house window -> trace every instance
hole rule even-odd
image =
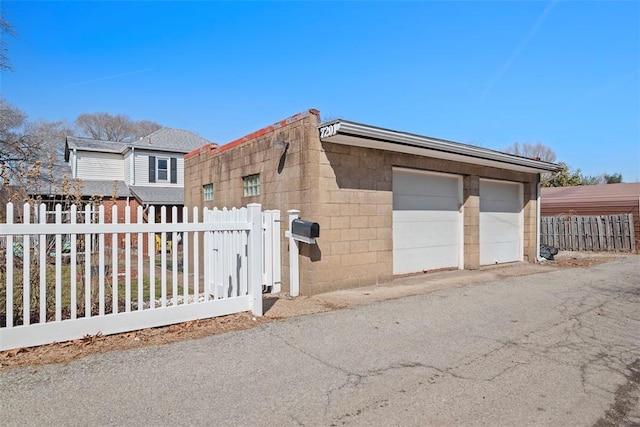
[[[178,181],[177,170],[177,158],[172,158],[149,156],[149,183],[162,182],[169,182],[175,185]]]
[[[165,158],[162,158],[158,157],[157,160],[157,165],[156,169],[157,177],[157,181],[167,181],[168,179],[168,167],[169,159]]]
[[[250,175],[243,178],[243,192],[245,197],[252,196],[256,196],[260,194],[260,174],[253,174],[255,175]]]
[[[214,188],[213,184],[207,184],[203,186],[203,197],[204,201],[212,201],[214,198]]]

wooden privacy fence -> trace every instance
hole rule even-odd
[[[636,248],[633,218],[633,214],[620,214],[618,215],[583,216],[555,216],[541,217],[541,243],[556,247],[561,250],[586,251],[622,251],[633,252]]]
[[[166,208],[161,207],[161,221],[154,224],[155,212],[151,206],[148,213],[149,223],[143,223],[142,207],[138,208],[135,224],[131,222],[130,208],[126,206],[124,221],[118,222],[117,209],[113,207],[111,223],[105,223],[105,207],[100,205],[96,216],[89,205],[83,210],[73,206],[66,213],[57,204],[54,221],[48,223],[44,204],[36,216],[28,203],[23,206],[21,221],[14,221],[14,206],[10,203],[6,205],[7,223],[0,225],[0,241],[4,255],[0,263],[0,350],[30,346],[81,338],[86,335],[117,333],[252,310],[255,316],[262,316],[262,288],[280,289],[280,239],[274,238],[280,234],[279,212],[269,211],[262,213],[260,204],[251,204],[246,208],[226,210],[203,210],[201,220],[198,208],[194,208],[189,222],[189,211],[185,206],[182,213],[183,222],[177,223],[177,207],[172,210],[173,223],[166,222]],[[153,250],[144,252],[144,242]],[[278,270],[262,269],[265,264]]]

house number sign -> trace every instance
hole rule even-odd
[[[336,135],[340,127],[340,123],[335,123],[330,125],[326,126],[320,128],[320,138],[325,138],[330,137]]]

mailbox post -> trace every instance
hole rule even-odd
[[[289,256],[290,278],[290,296],[295,297],[299,295],[299,260],[298,258],[299,254],[299,243],[294,238],[291,232],[293,221],[299,218],[298,217],[300,212],[299,210],[288,210],[289,228],[288,234],[289,240]]]
[[[298,219],[299,214],[299,210],[288,210],[289,222],[289,230],[286,235],[289,239],[290,292],[290,296],[295,297],[299,295],[299,242],[303,242],[309,244],[315,244],[316,240],[320,235],[320,227],[318,223]]]

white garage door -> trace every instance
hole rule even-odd
[[[523,193],[521,184],[500,181],[480,180],[480,264],[485,265],[518,261],[522,261],[523,241]]]
[[[461,177],[441,174],[432,174],[404,169],[393,169],[393,274],[404,274],[444,268],[460,268],[462,257],[462,188]]]

